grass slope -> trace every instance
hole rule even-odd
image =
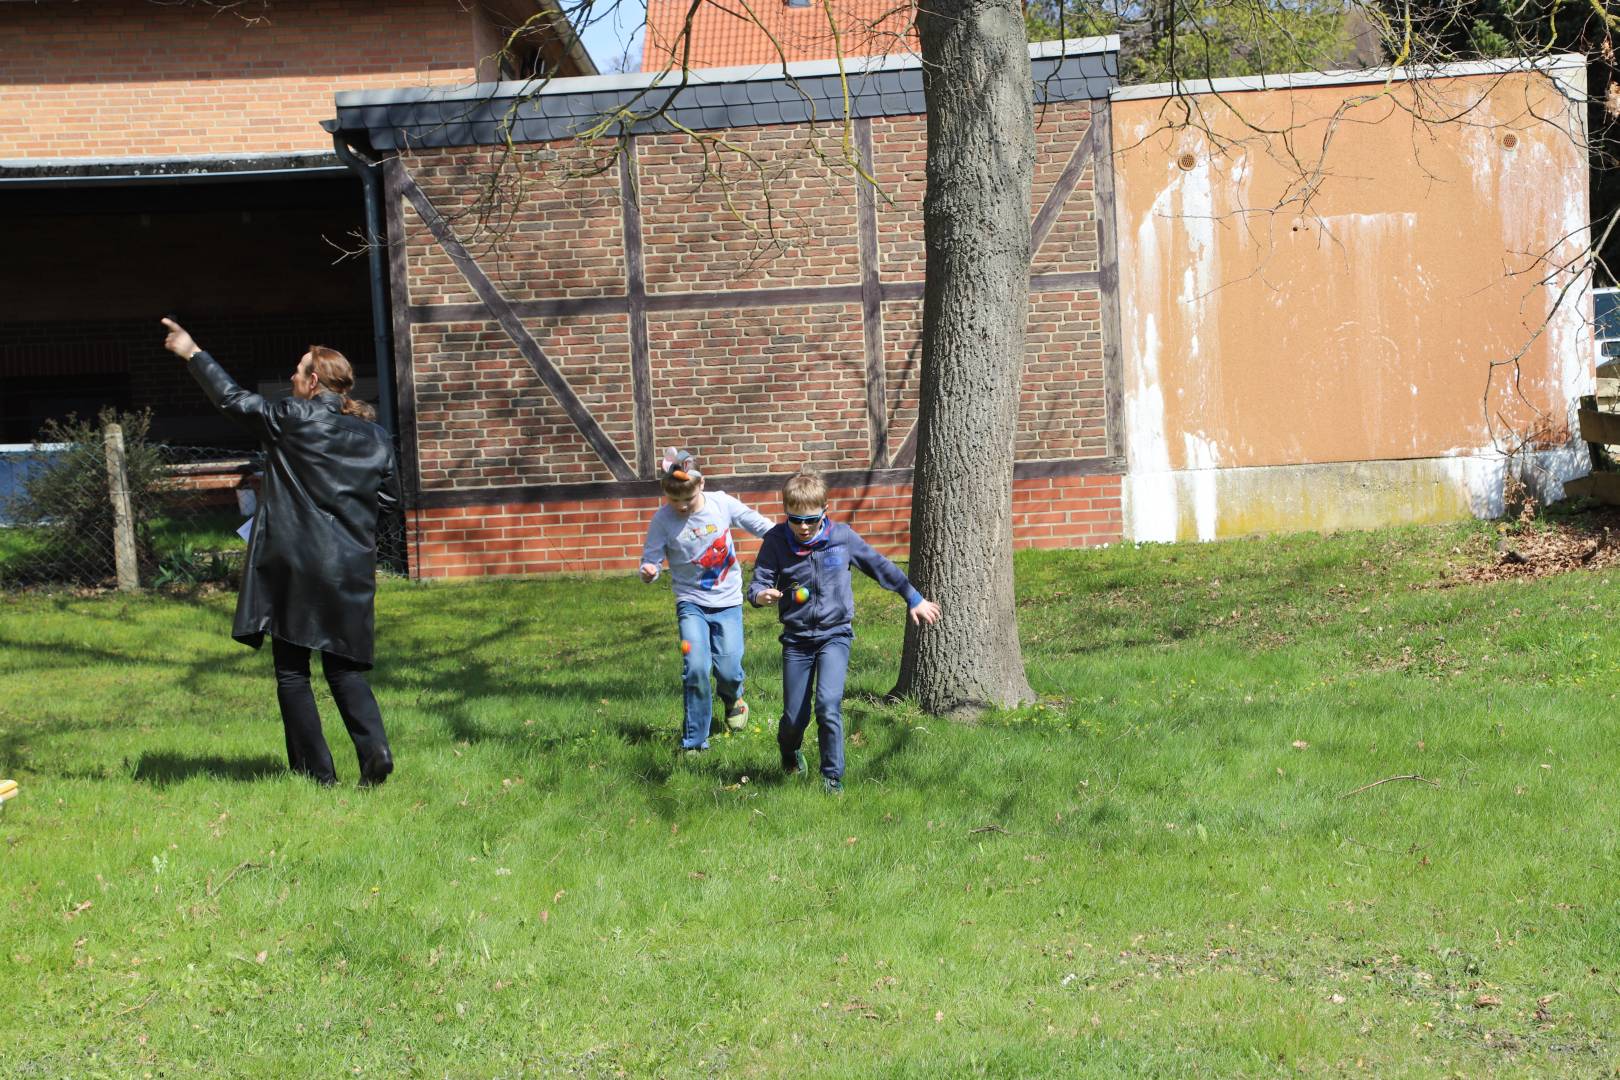
[[[0,818],[0,1074],[15,1075],[1123,1076],[1596,1074],[1613,1068],[1620,944],[1616,881],[1613,586],[1607,574],[1435,589],[1442,568],[1487,548],[1483,526],[1019,555],[1020,620],[1031,679],[1047,700],[964,728],[882,701],[898,662],[902,605],[863,583],[850,688],[848,795],[838,800],[776,774],[773,734],[764,722],[690,765],[675,756],[679,657],[668,591],[619,578],[382,586],[377,686],[400,769],[380,791],[321,790],[286,776],[268,662],[227,639],[231,598],[33,595],[0,599],[0,771],[23,785]],[[748,612],[750,695],[760,722],[775,714],[779,663],[771,620]],[[353,755],[323,693],[339,773],[353,784]]]

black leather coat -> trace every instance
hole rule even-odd
[[[324,392],[309,401],[291,397],[273,402],[240,387],[209,354],[200,351],[187,365],[217,409],[247,426],[266,447],[266,472],[253,523],[232,632],[233,638],[257,649],[266,633],[287,642],[340,655],[369,666],[373,660],[375,572],[378,517],[398,505],[398,489],[390,438],[380,426],[340,412],[341,396]]]

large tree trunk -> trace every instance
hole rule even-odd
[[[923,594],[941,604],[944,616],[935,627],[908,629],[897,691],[915,697],[929,713],[970,715],[987,705],[1009,706],[1032,698],[1020,651],[1013,586],[1011,507],[1014,442],[1028,303],[1031,181],[1035,159],[1031,70],[1022,12],[1014,0],[937,0],[918,6],[928,120],[927,186],[925,200],[926,272],[917,449],[911,516],[911,576]]]

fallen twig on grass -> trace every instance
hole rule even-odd
[[[1339,798],[1344,798],[1390,782],[1399,781],[1417,781],[1438,789],[1442,786],[1437,782],[1417,774],[1403,774],[1384,778],[1343,793]]]
[[[1343,836],[1344,841],[1367,850],[1392,855],[1413,855],[1421,852],[1424,846],[1413,842],[1405,852],[1394,849],[1367,844],[1353,837]]]
[[[1610,539],[1610,531],[1609,527],[1604,527],[1591,548],[1580,555],[1580,561],[1584,564],[1590,563],[1594,558],[1608,546]]]
[[[129,1014],[143,1009],[153,1001],[159,992],[153,990],[145,999],[138,1003],[122,1010],[112,1015],[109,1019],[117,1019]]]
[[[235,878],[237,874],[245,869],[263,869],[265,864],[256,863],[249,861],[244,861],[231,870],[217,885],[209,884],[205,894],[210,898],[217,896],[219,892]]]
[[[1014,835],[1010,832],[997,824],[991,824],[974,828],[969,830],[969,835],[992,832],[1004,835]]]

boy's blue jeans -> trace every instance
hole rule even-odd
[[[783,639],[783,694],[784,708],[778,731],[778,742],[785,765],[801,747],[811,716],[811,684],[814,683],[814,712],[817,720],[821,775],[840,780],[844,771],[844,746],[841,709],[849,660],[852,636],[843,634],[822,640]]]
[[[743,695],[744,673],[742,663],[744,648],[742,606],[708,607],[689,601],[677,601],[676,610],[681,641],[691,643],[683,658],[683,673],[685,719],[681,746],[687,749],[707,749],[713,713],[710,679],[711,669],[720,698],[728,708]]]

